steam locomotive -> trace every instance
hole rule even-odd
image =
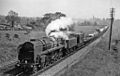
[[[66,56],[73,52],[74,52],[81,47],[91,40],[93,40],[99,36],[101,34],[106,31],[108,27],[107,28],[103,28],[105,29],[101,31],[99,28],[99,33],[97,30],[96,33],[92,33],[95,35],[88,35],[88,37],[85,36],[84,33],[74,33],[70,34],[71,37],[67,40],[61,38],[49,37],[43,37],[39,39],[30,39],[30,41],[24,43],[18,46],[18,58],[19,62],[16,66],[16,67],[20,67],[24,69],[25,69],[25,72],[28,68],[30,71],[30,68],[32,72],[36,72],[36,71],[48,66],[52,64]]]

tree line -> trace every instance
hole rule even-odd
[[[40,30],[44,31],[47,25],[52,21],[60,18],[61,17],[66,17],[66,15],[60,12],[50,13],[43,14],[45,15],[42,17],[34,17],[36,18],[32,17],[20,17],[18,13],[12,10],[10,10],[7,15],[8,16],[4,16],[0,15],[0,24],[2,25],[6,25],[10,27],[11,28],[15,28],[16,25],[20,25],[21,27],[21,29],[28,29],[24,27],[31,27],[31,29],[36,30]]]

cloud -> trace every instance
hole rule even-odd
[[[97,17],[109,17],[109,12],[111,7],[114,6],[116,9],[116,17],[119,17],[120,19],[120,13],[119,15],[120,7],[120,1],[118,0],[0,0],[0,12],[1,10],[0,14],[2,14],[6,15],[9,10],[13,10],[19,13],[20,16],[41,16],[46,13],[49,12],[53,12],[60,11],[66,14],[67,14],[67,16],[78,18],[90,18],[94,16]]]

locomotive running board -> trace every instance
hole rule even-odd
[[[61,76],[59,75],[65,72],[65,70],[66,70],[70,68],[70,67],[76,63],[86,55],[89,51],[90,47],[91,47],[97,44],[97,43],[102,39],[100,38],[105,36],[105,32],[107,32],[106,31],[102,32],[102,34],[97,38],[91,42],[90,42],[81,48],[77,51],[73,53],[68,56],[65,57],[54,64],[45,69],[41,71],[39,71],[36,73],[30,76]]]

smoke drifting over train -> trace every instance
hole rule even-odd
[[[61,17],[61,18],[51,22],[46,28],[45,30],[46,34],[48,37],[53,36],[57,38],[62,38],[66,40],[69,39],[69,36],[67,32],[71,31],[69,30],[71,29],[68,29],[72,27],[74,23],[72,19],[70,18],[65,17]]]

